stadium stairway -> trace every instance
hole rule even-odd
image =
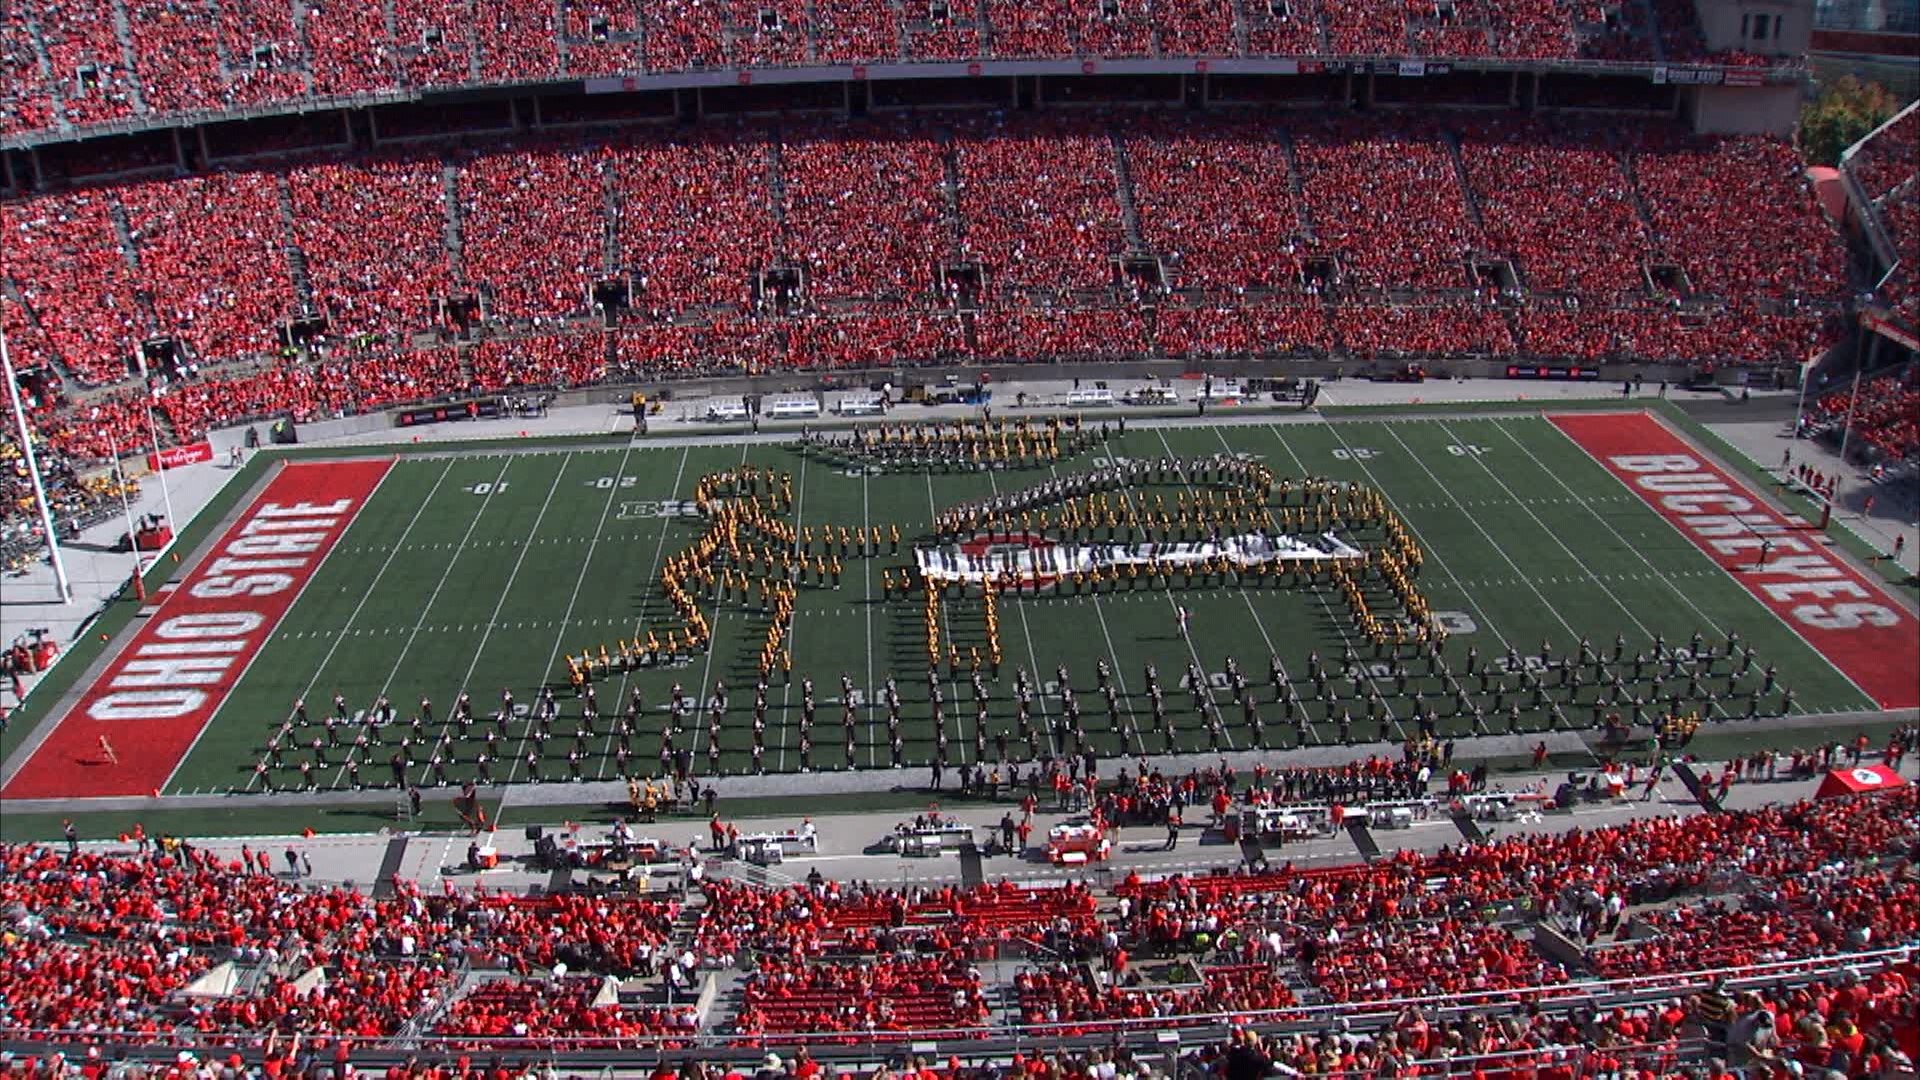
[[[619,227],[621,209],[619,192],[615,172],[612,168],[602,167],[600,171],[603,190],[602,248],[601,257],[603,273],[615,275],[621,272],[620,260]]]
[[[1234,50],[1237,55],[1247,55],[1249,41],[1246,5],[1248,0],[1230,0],[1233,20],[1232,27]],[[1263,3],[1267,0],[1253,0],[1258,3]]]
[[[1637,160],[1630,151],[1622,151],[1621,156],[1621,169],[1627,181],[1626,186],[1639,219],[1650,240],[1650,251],[1664,251],[1666,245],[1664,239],[1655,225],[1651,210],[1645,200],[1637,170]],[[1654,37],[1657,48],[1658,37],[1657,33]]]
[[[1108,134],[1116,186],[1116,197],[1120,207],[1128,255],[1147,255],[1149,251],[1141,233],[1140,220],[1129,162],[1122,139],[1117,132],[1109,130]]]
[[[1463,203],[1476,229],[1485,234],[1485,220],[1478,196],[1474,189],[1462,152],[1458,135],[1450,130],[1442,131],[1442,141],[1446,148],[1449,160],[1453,167]]]
[[[458,166],[449,161],[442,167],[444,228],[444,242],[447,253],[450,279],[464,287],[470,287],[465,274],[463,251],[463,220],[461,215],[458,190],[459,182]]]
[[[127,83],[135,114],[146,114],[148,110],[144,97],[144,89],[138,72],[140,68],[134,62],[136,49],[131,30],[131,24],[124,3],[116,0],[112,5],[112,20],[116,39],[121,51],[120,63],[127,74]]]
[[[313,308],[314,298],[310,271],[305,253],[298,245],[296,219],[290,187],[285,175],[278,176],[274,185],[283,236],[283,246],[293,290],[301,309],[310,312]]]
[[[1311,242],[1315,237],[1315,228],[1311,209],[1302,178],[1302,168],[1298,159],[1292,134],[1284,129],[1279,132],[1279,144],[1288,166],[1288,181],[1294,206],[1305,238]]]

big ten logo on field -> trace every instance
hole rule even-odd
[[[683,500],[622,501],[615,516],[620,520],[670,519],[697,515],[698,509],[694,502]]]

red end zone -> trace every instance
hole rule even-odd
[[[1789,519],[1697,452],[1648,414],[1563,414],[1548,418],[1789,625],[1886,710],[1920,706],[1920,621],[1842,558],[1830,552],[1811,529],[1798,519]],[[1760,550],[1764,542],[1770,547],[1763,565]]]
[[[165,600],[0,793],[6,799],[148,795],[165,784],[333,546],[391,466],[391,460],[287,464],[209,554]]]

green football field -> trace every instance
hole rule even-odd
[[[1715,646],[1736,630],[1794,691],[1793,712],[1869,711],[1873,703],[1812,648],[1558,430],[1536,416],[1140,429],[1044,469],[892,474],[840,467],[776,444],[571,449],[530,442],[522,449],[402,457],[331,553],[172,780],[170,793],[253,788],[268,739],[302,696],[316,725],[338,692],[357,711],[386,694],[404,722],[423,696],[434,701],[436,737],[462,688],[484,716],[508,687],[524,706],[544,684],[557,687],[562,715],[544,749],[543,779],[564,780],[578,712],[561,658],[673,624],[660,567],[706,527],[685,505],[699,477],[747,463],[792,473],[795,526],[898,525],[901,555],[847,559],[840,588],[802,586],[789,637],[794,679],[770,688],[764,763],[769,772],[799,769],[800,676],[816,681],[813,768],[843,768],[841,675],[857,688],[855,764],[864,769],[889,765],[886,718],[875,697],[890,673],[898,677],[907,763],[923,772],[934,751],[920,597],[881,599],[881,571],[906,564],[908,541],[924,541],[935,510],[1098,467],[1104,458],[1192,458],[1229,452],[1257,457],[1279,476],[1359,481],[1381,492],[1427,551],[1418,587],[1454,632],[1446,653],[1458,673],[1468,646],[1487,659],[1573,652],[1584,636],[1605,656],[1623,634],[1628,658],[1615,668],[1642,697],[1668,667],[1649,663],[1636,680],[1630,659],[1656,639],[1683,649],[1696,631]],[[1088,739],[1104,753],[1163,750],[1141,683],[1146,664],[1157,664],[1179,748],[1206,752],[1212,740],[1179,678],[1190,662],[1214,676],[1232,655],[1255,688],[1271,746],[1292,746],[1300,731],[1282,719],[1266,674],[1276,654],[1310,699],[1306,657],[1316,650],[1336,673],[1353,632],[1333,586],[1219,585],[1001,599],[1002,671],[990,684],[988,756],[1004,731],[1014,758],[1030,750],[1013,732],[1014,672],[1024,667],[1046,685],[1063,664],[1080,696]],[[586,780],[616,777],[608,721],[637,686],[648,709],[633,740],[633,772],[654,773],[670,687],[729,686],[722,771],[748,770],[752,689],[768,616],[735,602],[713,616],[714,648],[678,665],[610,673],[596,680],[603,716],[581,771]],[[1441,736],[1466,735],[1474,722],[1419,661],[1403,689],[1380,668],[1361,670],[1362,691],[1381,691],[1390,739],[1412,732],[1410,696],[1421,692],[1441,713]],[[1510,702],[1520,702],[1524,731],[1549,723],[1511,673],[1463,683],[1501,732]],[[943,675],[951,763],[974,761],[978,739],[966,672]],[[976,597],[943,604],[943,639],[985,651],[984,607]],[[528,720],[507,723],[494,779],[525,779]],[[1365,715],[1352,694],[1331,709],[1308,700],[1308,743],[1339,741],[1338,714]],[[1207,689],[1226,725],[1222,749],[1247,749],[1252,734],[1223,684]],[[1120,689],[1117,732],[1094,688],[1095,663],[1107,659]],[[386,781],[396,730],[362,754],[366,782]],[[332,750],[316,773],[321,788],[348,788],[348,749]],[[1034,705],[1042,754],[1060,747],[1044,724],[1061,711],[1058,695],[1043,692]],[[705,716],[677,739],[706,771]],[[1732,696],[1706,708],[1742,713],[1759,665]],[[276,783],[293,787],[304,750],[283,753]],[[475,774],[470,740],[447,772],[454,782]],[[1595,690],[1565,705],[1566,716],[1584,728]],[[1186,485],[1171,481],[1131,493],[1175,501]],[[1723,691],[1732,662],[1721,660],[1705,683]],[[1351,737],[1371,743],[1379,723],[1357,721]],[[1176,605],[1193,615],[1186,640],[1175,629]]]

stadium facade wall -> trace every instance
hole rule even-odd
[[[1736,135],[1763,134],[1782,135],[1791,133],[1797,121],[1803,100],[1802,88],[1794,86],[1752,87],[1703,86],[1697,88],[1685,99],[1689,119],[1694,130],[1703,134]]]

